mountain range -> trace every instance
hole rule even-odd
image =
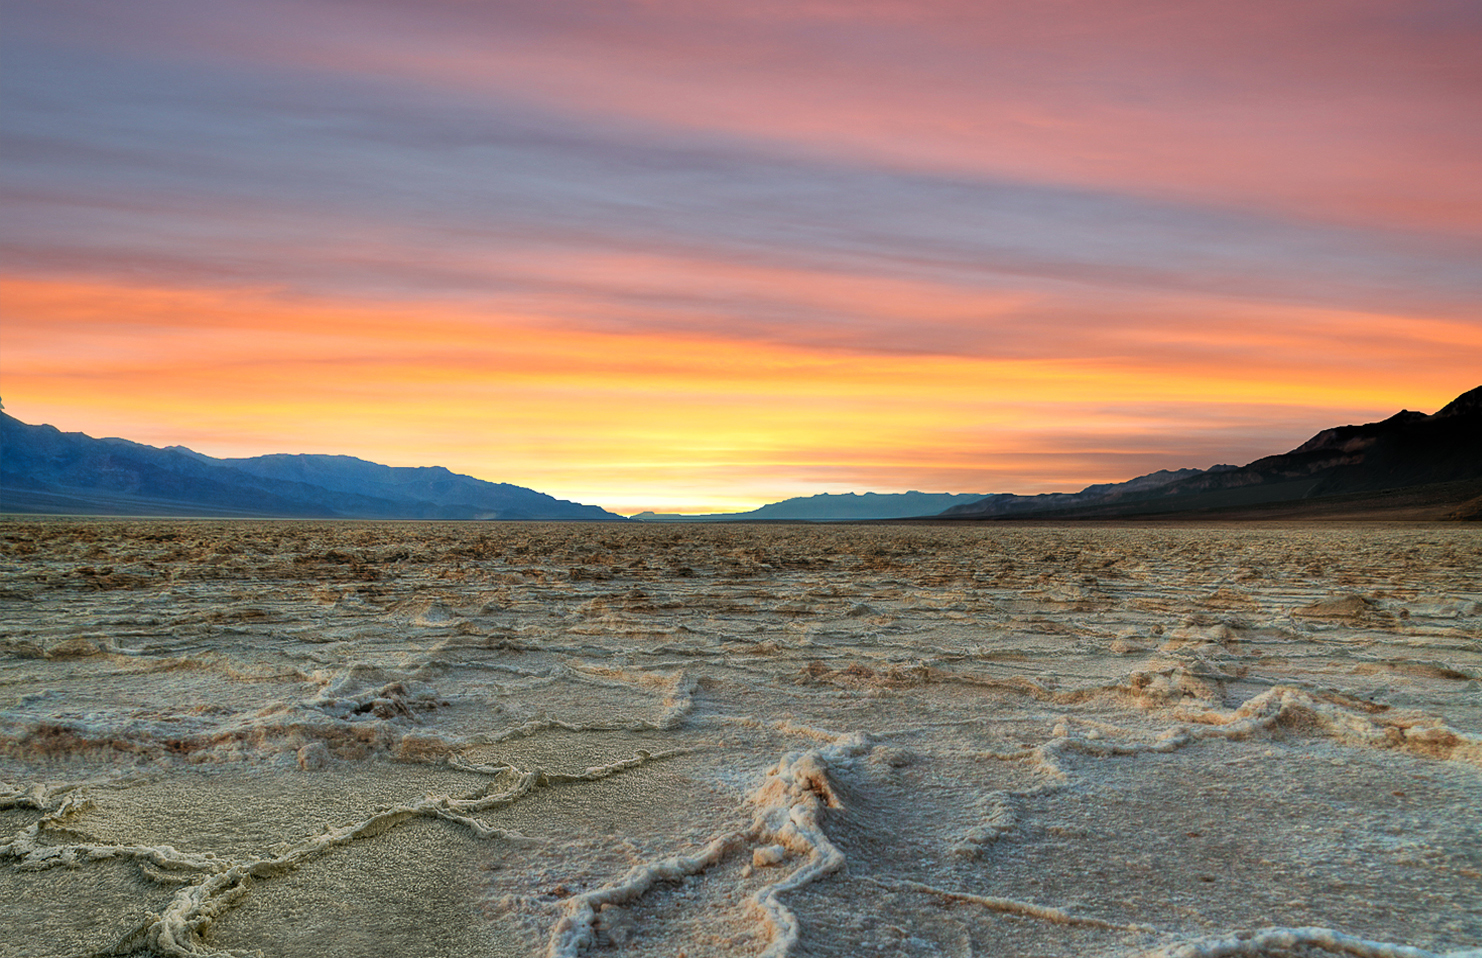
[[[120,439],[96,439],[80,433],[64,433],[49,425],[27,425],[0,411],[0,512],[49,514],[384,519],[468,519],[626,521],[607,510],[560,499],[516,485],[488,482],[437,467],[392,467],[339,455],[275,455],[238,459],[216,459],[179,446],[159,448]]]
[[[1482,519],[1482,389],[1479,385],[1432,415],[1404,410],[1380,422],[1329,428],[1291,451],[1245,464],[1159,471],[1119,483],[1095,484],[1078,492],[1035,495],[897,493],[827,494],[783,500],[749,512],[695,516],[641,513],[633,518],[648,522],[929,520],[934,521],[1129,519],[1372,518],[1415,519]],[[601,508],[558,499],[524,487],[480,480],[439,467],[392,467],[338,455],[274,455],[221,460],[178,446],[159,448],[119,439],[97,439],[45,425],[27,425],[0,411],[0,512],[50,514],[378,519],[627,520]]]
[[[1287,453],[1265,457],[1240,467],[1221,466],[1187,475],[1164,473],[1172,479],[1138,487],[1137,480],[1099,490],[1094,486],[1067,498],[996,496],[945,510],[942,519],[1034,518],[1055,520],[1154,517],[1205,519],[1296,518],[1482,518],[1482,386],[1458,397],[1433,415],[1404,410],[1380,422],[1329,428]]]

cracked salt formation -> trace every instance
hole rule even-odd
[[[578,956],[1108,955],[1130,958],[1482,957],[1482,533],[1460,526],[1067,529],[141,522],[40,520],[0,525],[0,956]]]

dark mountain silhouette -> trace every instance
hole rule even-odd
[[[1208,470],[1189,468],[1174,470],[1162,470],[1119,483],[1094,484],[1076,493],[1052,493],[1029,496],[1005,493],[988,496],[976,502],[953,507],[942,514],[950,516],[1001,517],[1067,509],[1079,506],[1140,497],[1178,481],[1238,468],[1230,465],[1217,465]]]
[[[28,425],[0,412],[0,511],[47,514],[389,519],[477,519],[622,521],[620,517],[596,507],[562,500],[518,486],[482,481],[437,467],[389,467],[345,456],[309,455],[276,455],[245,459],[215,459],[178,446],[163,449],[119,439],[95,439],[80,433],[64,433],[48,425]]]
[[[1005,509],[1000,497],[988,497],[980,502],[947,510],[944,518],[1021,518],[1056,519],[1152,516],[1202,518],[1295,518],[1310,517],[1475,518],[1482,514],[1482,386],[1465,393],[1433,415],[1404,410],[1381,422],[1329,428],[1287,453],[1266,457],[1239,467],[1220,467],[1141,490],[1124,488],[1072,502],[1046,502],[1045,507]]]

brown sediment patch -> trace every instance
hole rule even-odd
[[[1375,611],[1376,607],[1373,601],[1367,597],[1355,594],[1348,594],[1320,600],[1293,610],[1293,614],[1313,618],[1344,619],[1358,618]]]

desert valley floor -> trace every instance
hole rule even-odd
[[[0,956],[806,956],[1482,956],[1482,529],[1474,525],[1049,528],[1014,526],[704,526],[11,520],[0,535]]]

